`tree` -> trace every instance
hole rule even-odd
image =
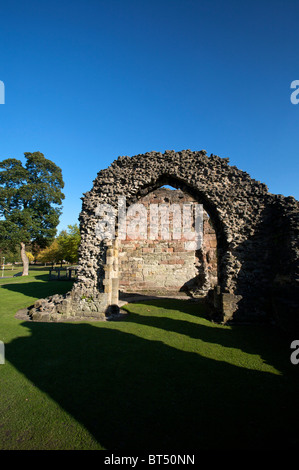
[[[46,159],[41,152],[25,153],[26,163],[24,167],[19,159],[7,159],[0,162],[0,244],[3,249],[13,249],[17,246],[21,246],[21,256],[23,264],[23,275],[28,275],[29,262],[25,250],[25,243],[34,243],[41,247],[46,247],[55,236],[61,210],[60,206],[64,197],[62,190],[64,186],[61,169],[50,160]]]
[[[71,263],[76,263],[78,260],[78,250],[80,243],[81,238],[80,235],[80,231],[78,225],[74,224],[75,225],[68,225],[68,230],[61,231],[57,239],[62,255],[62,259],[63,259]]]
[[[30,263],[34,261],[34,256],[31,252],[27,252],[27,251],[25,252],[29,262]]]
[[[43,263],[51,262],[53,264],[63,260],[63,256],[60,245],[59,244],[56,238],[51,244],[51,245],[42,250],[37,256],[37,260]]]
[[[51,245],[40,251],[37,257],[37,260],[44,263],[49,262],[56,263],[66,261],[73,263],[77,262],[78,258],[78,250],[80,243],[81,238],[79,228],[77,224],[72,225],[68,225],[68,229],[61,231],[57,238],[51,243]]]
[[[0,249],[0,254],[1,264],[4,256],[5,258],[5,262],[7,263],[11,263],[20,262],[21,260],[20,256],[20,252],[13,250],[8,249],[4,250]]]

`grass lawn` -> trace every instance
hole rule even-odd
[[[0,338],[5,344],[5,364],[0,366],[0,449],[84,449],[176,451],[210,449],[297,449],[299,444],[299,413],[298,409],[299,385],[299,366],[291,365],[290,356],[290,339],[270,327],[238,326],[231,327],[213,324],[206,319],[204,306],[184,300],[151,300],[126,306],[130,314],[124,322],[38,323],[19,320],[13,317],[18,310],[32,304],[35,299],[70,290],[71,282],[47,281],[47,271],[33,268],[27,278],[0,279]]]

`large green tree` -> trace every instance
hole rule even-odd
[[[26,244],[34,243],[41,247],[45,247],[52,241],[56,234],[56,230],[61,212],[61,206],[64,195],[62,191],[64,184],[61,169],[50,160],[46,159],[41,152],[24,153],[26,161],[24,167],[20,160],[14,159],[6,159],[0,162],[0,248],[5,249],[15,249],[18,245],[21,249],[21,256],[23,264],[23,275],[28,275],[28,268],[29,264],[25,249]]]

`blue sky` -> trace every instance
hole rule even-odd
[[[0,106],[0,159],[11,158],[23,159],[24,152],[40,151],[63,169],[65,200],[59,230],[77,222],[81,207],[83,193],[90,190],[98,171],[108,166],[120,155],[134,155],[151,151],[180,150],[185,149],[202,150],[229,158],[231,163],[267,185],[270,192],[299,198],[298,172],[299,140],[299,106],[291,103],[291,82],[299,79],[299,27],[299,0],[208,1],[204,0],[77,0],[25,1],[11,0],[1,2],[0,45],[0,79],[5,83],[5,104]]]

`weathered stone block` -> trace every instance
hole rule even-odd
[[[242,298],[242,296],[240,295],[236,295],[228,293],[222,293],[221,296],[222,303],[221,307],[223,316],[223,319],[224,323],[225,323],[233,319],[235,313],[238,309],[238,304]]]

